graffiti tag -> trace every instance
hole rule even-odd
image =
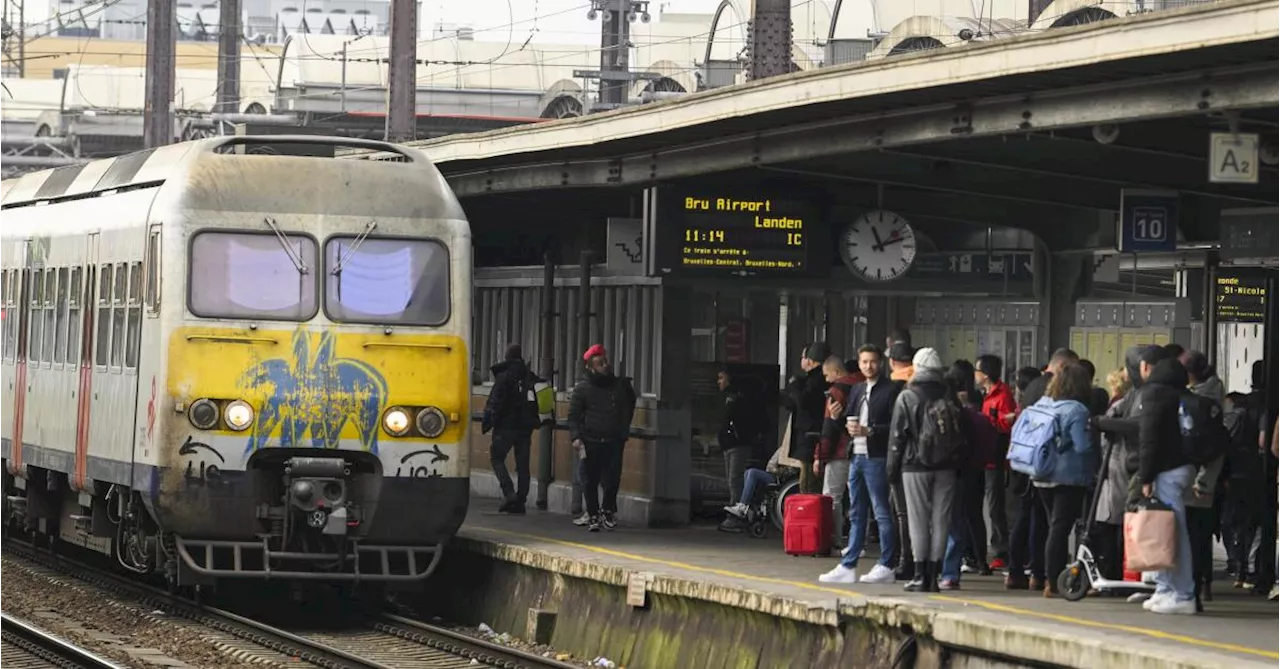
[[[225,459],[218,451],[207,444],[195,441],[189,435],[178,451],[180,456],[190,456],[201,455],[199,459],[193,457],[187,460],[183,478],[188,484],[200,486],[209,485],[217,485],[222,482],[220,467],[209,458],[203,455],[201,449],[203,449],[217,458],[219,463],[225,464]]]
[[[146,441],[149,445],[152,439],[156,415],[155,407],[156,399],[156,381],[154,375],[151,379],[150,397],[147,406],[147,416]]]
[[[449,461],[450,457],[442,452],[438,444],[431,448],[412,452],[402,457],[394,475],[398,477],[422,478],[443,477],[437,468],[437,464]],[[418,458],[414,463],[408,461]],[[424,462],[423,458],[430,458]]]

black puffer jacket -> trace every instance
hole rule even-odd
[[[532,379],[524,359],[515,358],[498,363],[490,367],[495,379],[486,407],[490,424],[495,431],[508,432],[528,432],[536,425],[537,415],[530,415],[528,408],[527,394],[521,392],[523,388],[532,388]]]
[[[826,411],[826,399],[824,394],[830,385],[824,379],[820,365],[802,375],[795,376],[787,386],[784,398],[787,407],[792,413],[789,452],[790,457],[804,461],[810,461],[814,457],[818,436],[822,432]]]
[[[1141,484],[1153,483],[1158,474],[1189,464],[1183,452],[1178,413],[1181,395],[1186,388],[1188,380],[1186,370],[1177,359],[1168,359],[1158,363],[1138,393],[1132,410],[1139,422],[1138,448],[1139,454],[1139,475]]]
[[[616,376],[612,374],[600,375],[588,372],[585,378],[576,385],[571,394],[568,418],[571,439],[594,443],[623,443],[628,438],[636,404],[636,396],[629,378]]]

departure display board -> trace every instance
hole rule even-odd
[[[1267,302],[1266,287],[1266,275],[1264,271],[1233,270],[1222,268],[1216,278],[1214,289],[1214,308],[1219,322],[1264,323]]]
[[[754,196],[732,195],[706,190],[659,187],[650,191],[650,273],[659,276],[746,276],[826,277],[830,272],[830,240],[827,226],[820,221],[814,207],[800,202],[777,199],[763,193]]]

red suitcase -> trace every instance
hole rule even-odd
[[[828,556],[831,549],[831,539],[833,524],[833,501],[830,496],[813,494],[795,494],[786,498],[784,506],[784,551],[791,555]]]

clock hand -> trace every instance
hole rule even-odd
[[[871,225],[870,228],[876,243],[873,245],[872,249],[875,251],[882,251],[884,247],[884,244],[879,235],[874,225]]]

